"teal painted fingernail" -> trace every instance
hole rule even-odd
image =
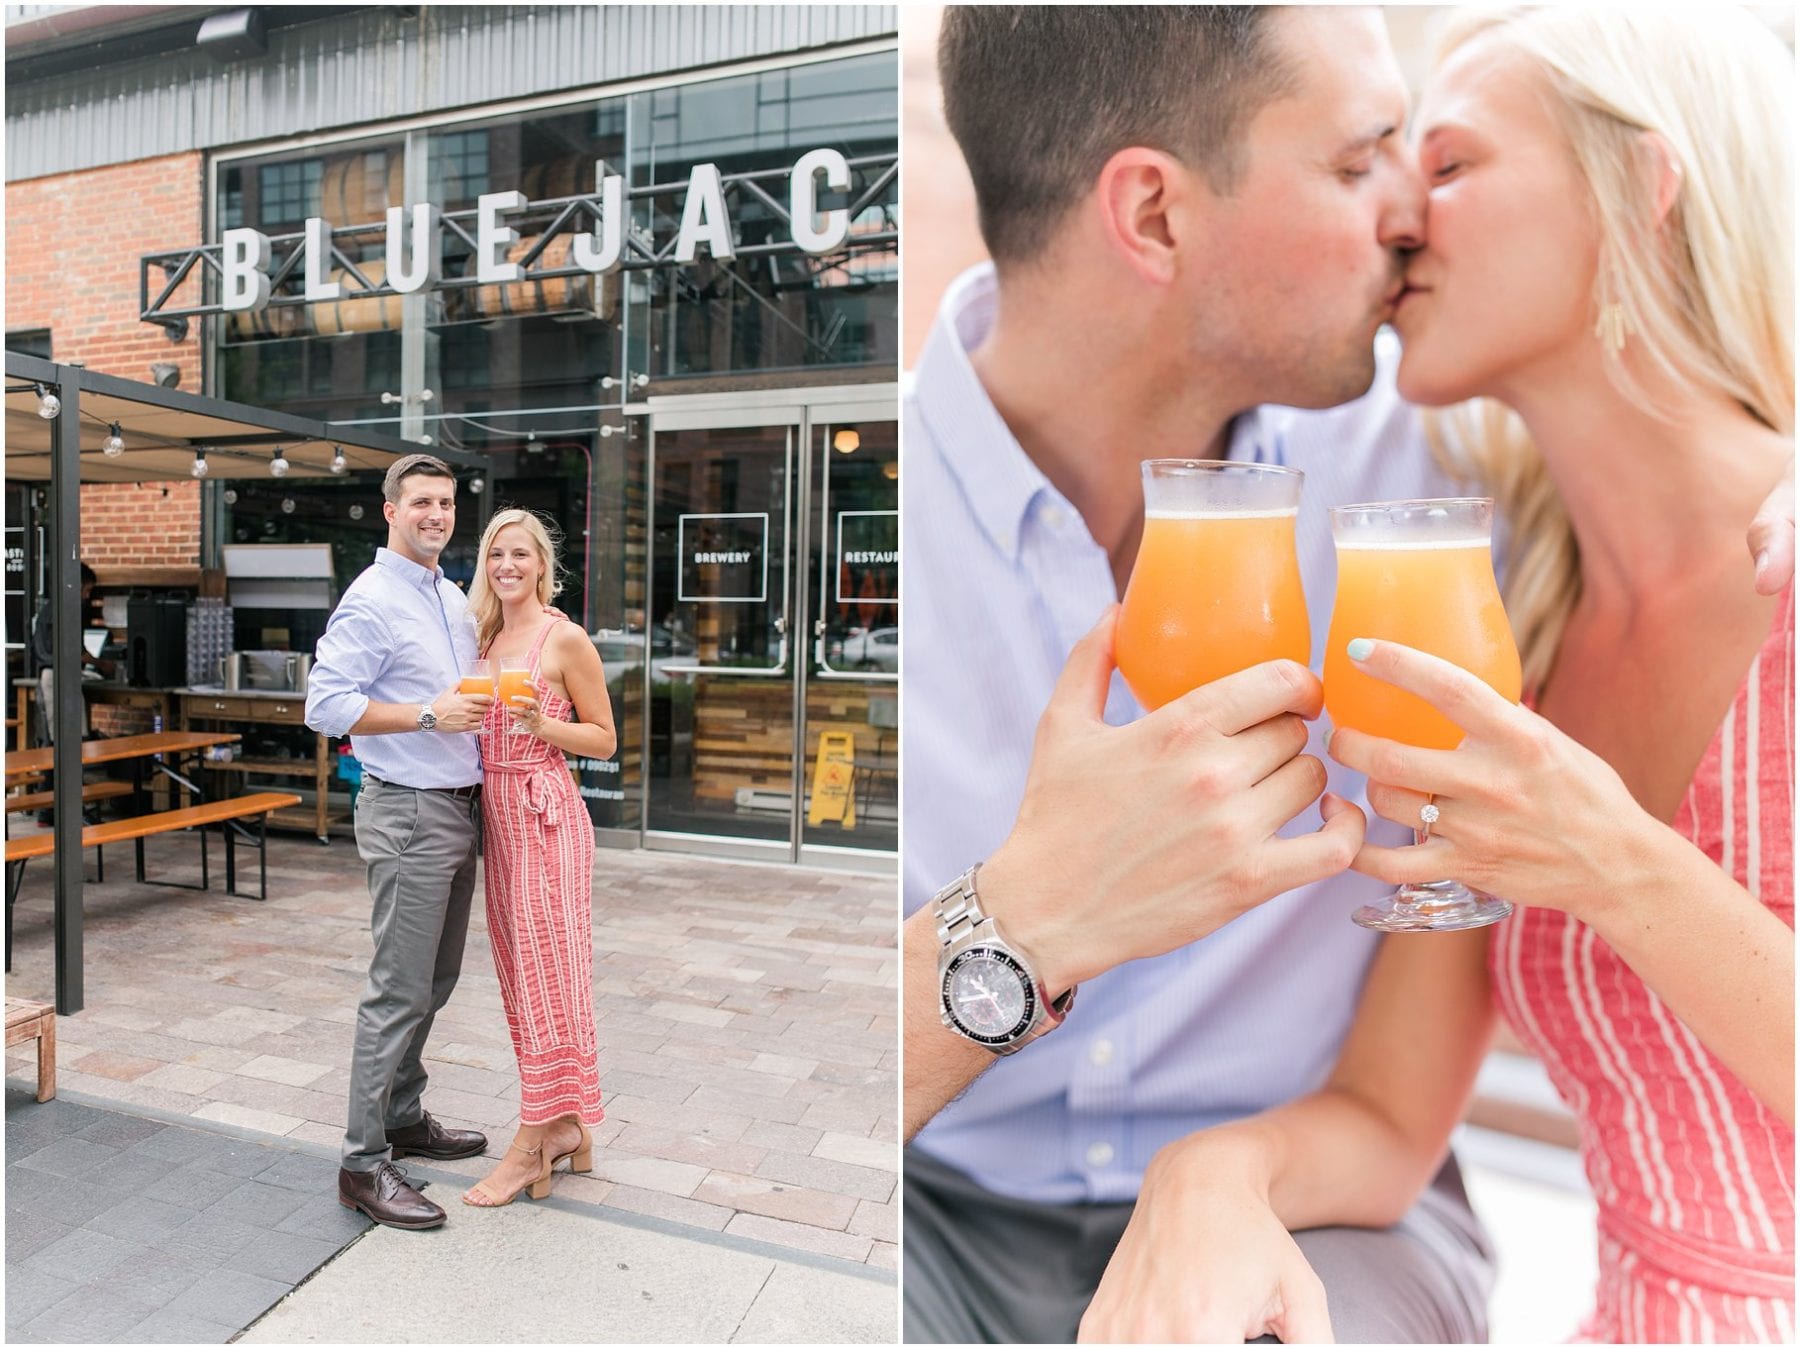
[[[1350,641],[1347,648],[1348,656],[1353,660],[1359,661],[1366,660],[1374,651],[1374,640],[1366,638],[1357,638]]]

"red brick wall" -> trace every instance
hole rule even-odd
[[[139,320],[139,258],[144,254],[203,240],[204,156],[194,152],[6,184],[6,326],[9,331],[49,328],[55,361],[83,361],[88,369],[141,381],[149,381],[152,362],[174,362],[181,369],[180,388],[197,393],[202,388],[198,321],[183,342],[171,343],[161,328]],[[139,566],[196,565],[199,560],[199,483],[190,481],[142,488],[126,484],[93,484],[82,489],[82,558],[99,569]],[[190,280],[179,295],[197,299],[198,283]]]
[[[82,492],[81,557],[102,575],[123,567],[195,566],[199,561],[200,541],[199,482],[189,481],[177,483],[121,484],[89,484]]]

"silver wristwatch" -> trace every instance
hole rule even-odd
[[[1074,1001],[1074,986],[1053,1000],[1026,956],[1003,936],[994,920],[983,912],[975,889],[979,863],[942,890],[932,900],[940,944],[939,962],[940,1016],[946,1028],[998,1054],[1012,1054],[1061,1023]]]
[[[435,731],[437,726],[437,717],[431,704],[422,705],[417,720],[418,730],[428,732]]]

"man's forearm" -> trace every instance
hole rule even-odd
[[[407,703],[403,704],[383,703],[370,700],[362,716],[351,726],[349,733],[355,735],[374,735],[402,733],[419,730],[418,720],[423,703]]]
[[[904,1062],[904,1137],[908,1140],[995,1060],[993,1053],[946,1029],[940,1020],[937,966],[939,943],[929,904],[906,921],[903,934]]]
[[[1248,1185],[1291,1232],[1329,1225],[1384,1227],[1400,1220],[1440,1164],[1443,1152],[1398,1128],[1383,1112],[1345,1091],[1328,1087],[1270,1111],[1193,1134],[1162,1150],[1150,1168],[1202,1185]]]

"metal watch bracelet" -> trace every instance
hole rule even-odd
[[[1007,939],[980,904],[976,886],[981,864],[977,863],[936,894],[933,902],[940,953],[948,953],[955,947],[971,940],[980,941],[976,930],[986,923],[997,944],[1006,948],[1028,973],[1039,1010],[1034,1025],[1016,1040],[1003,1046],[983,1045],[1001,1055],[1010,1054],[1060,1024],[1073,1004],[1077,986],[1072,986],[1053,999],[1044,985],[1040,975],[1023,952]]]

